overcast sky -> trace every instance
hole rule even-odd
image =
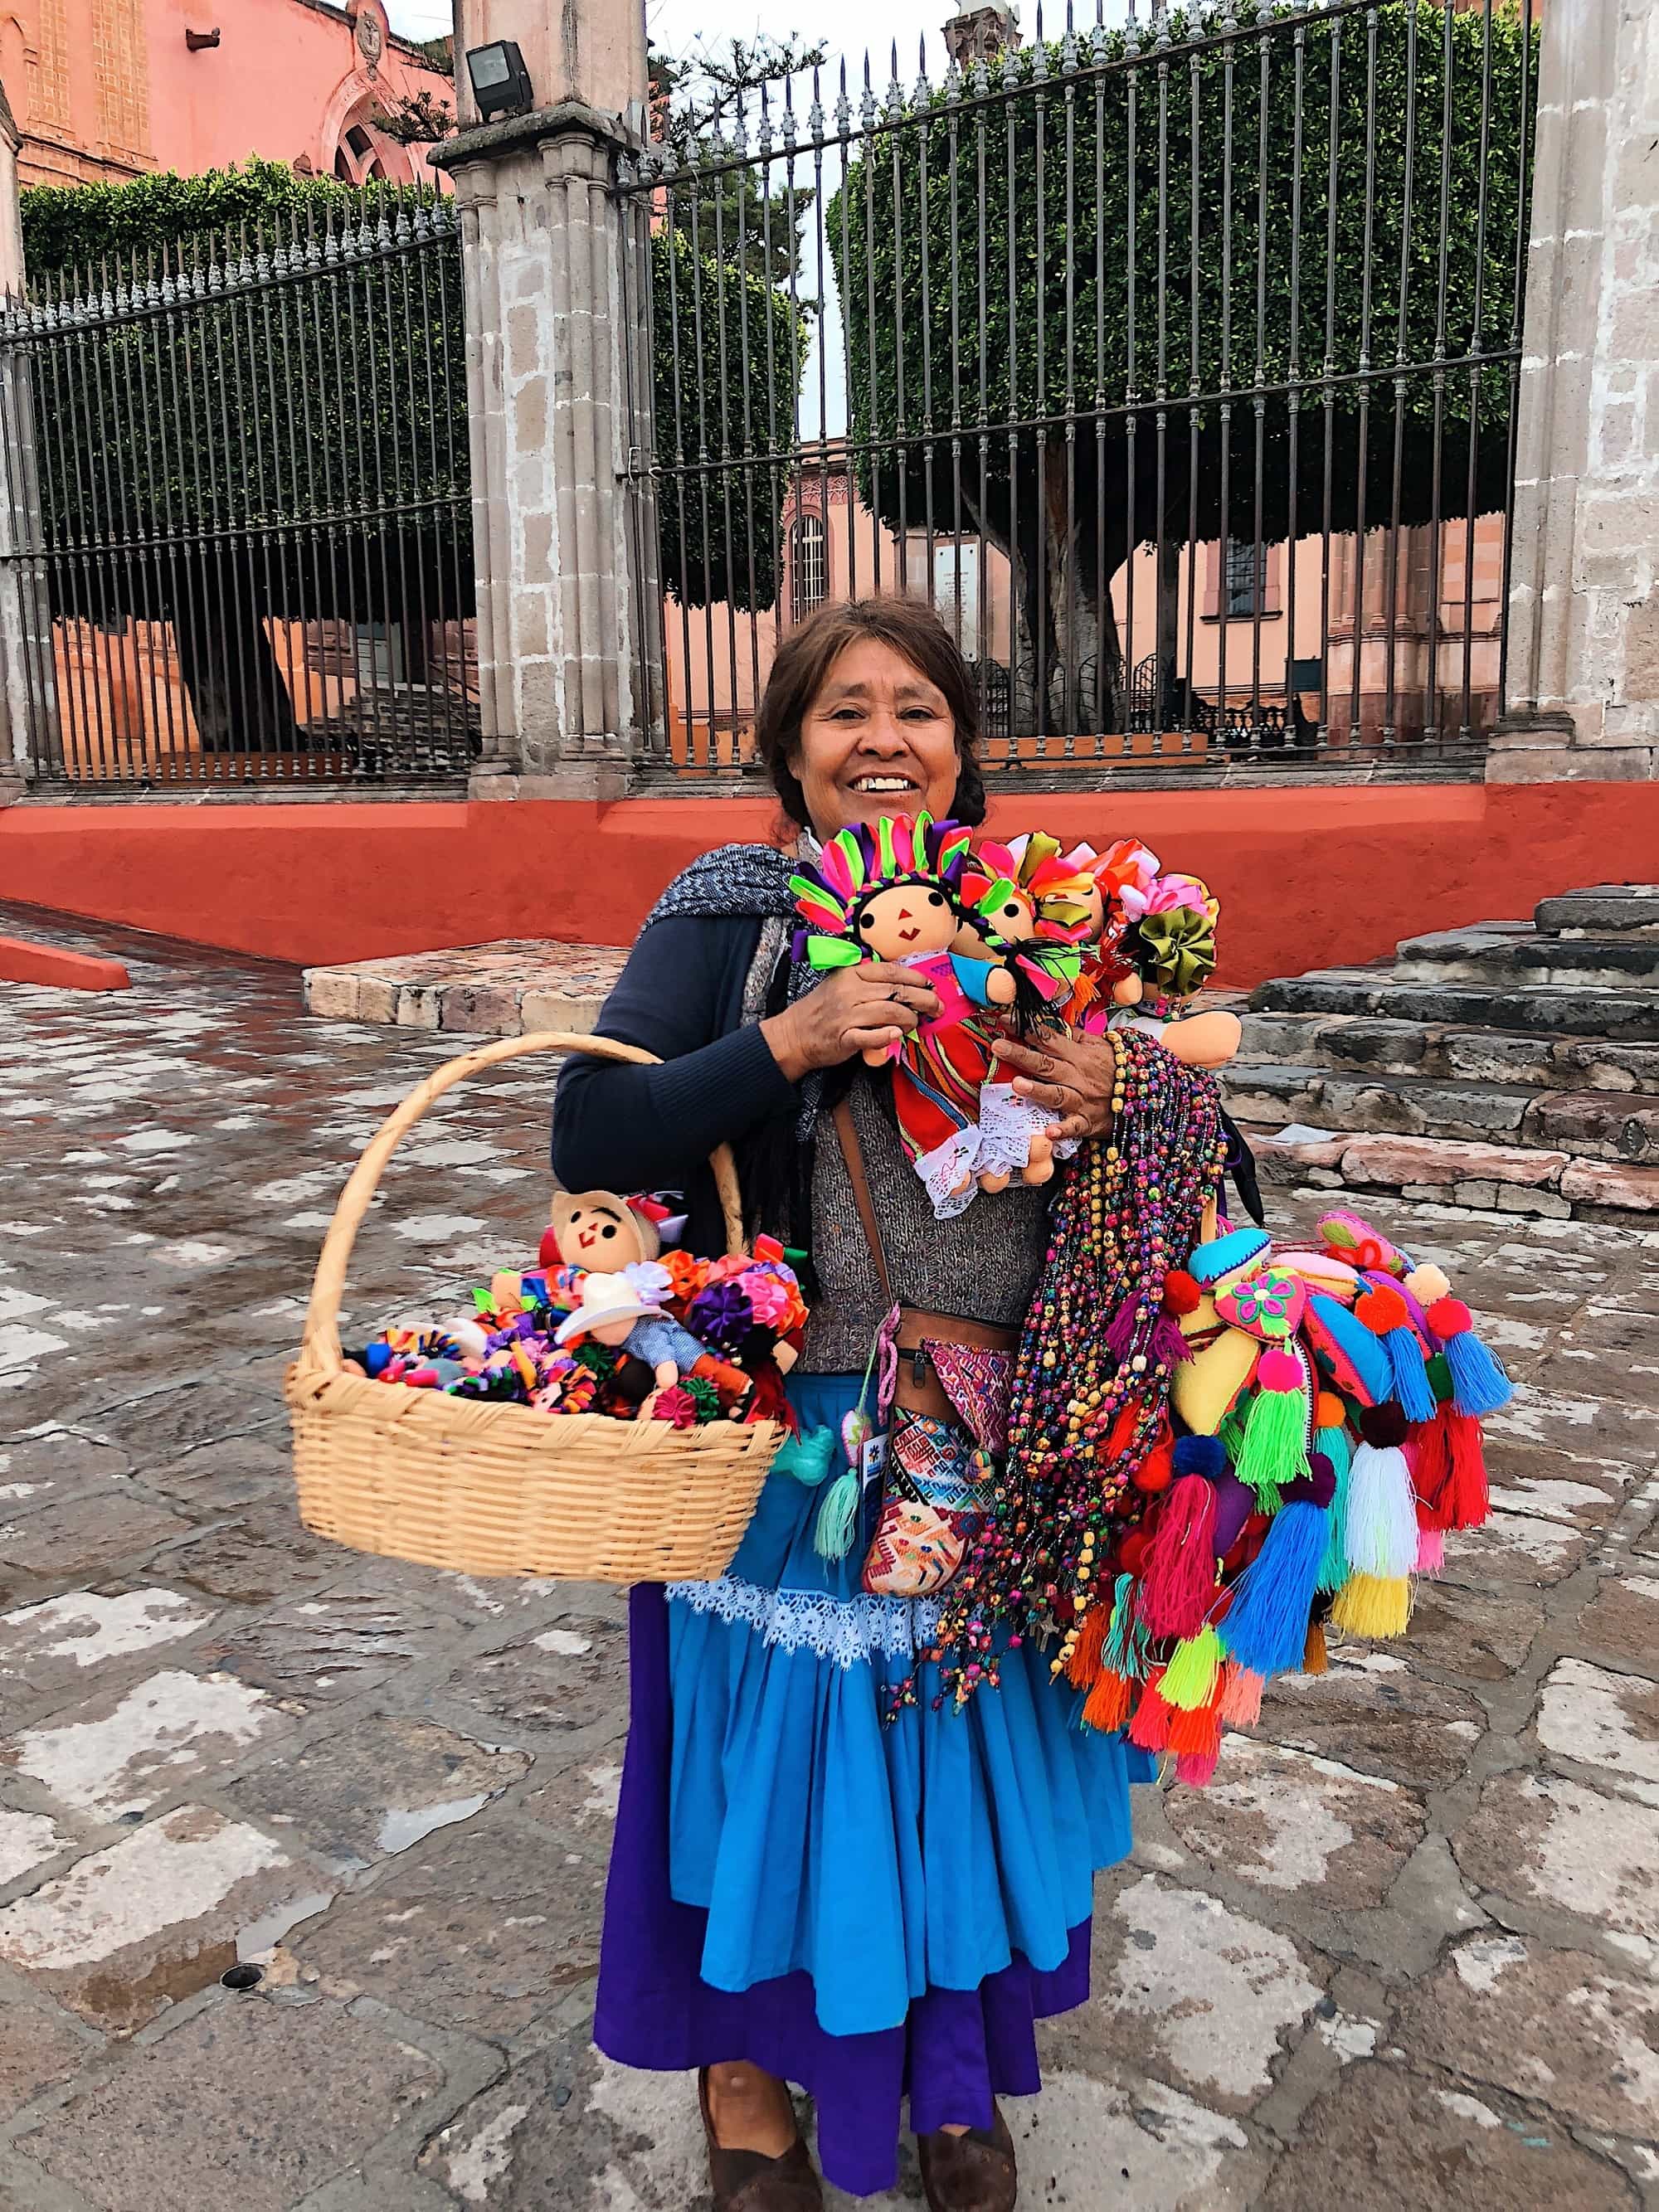
[[[751,37],[763,27],[776,36],[794,29],[805,38],[819,37],[831,41],[837,58],[845,52],[851,66],[860,65],[866,46],[886,58],[895,36],[901,40],[901,64],[908,80],[914,77],[918,33],[928,33],[930,63],[936,70],[944,62],[938,27],[952,9],[946,0],[776,0],[763,8],[752,0],[647,0],[647,18],[653,41],[672,52],[683,55],[693,48],[699,36],[715,41],[734,36]],[[392,26],[408,36],[427,38],[452,29],[450,0],[387,0]]]

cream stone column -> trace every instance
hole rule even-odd
[[[0,807],[23,796],[32,779],[30,674],[38,690],[33,734],[47,745],[55,740],[55,682],[50,623],[38,553],[41,535],[32,389],[26,356],[11,349],[0,329]],[[21,302],[24,273],[17,161],[21,140],[3,88],[0,87],[0,301]]]
[[[1534,181],[1519,404],[1507,686],[1509,709],[1493,736],[1489,781],[1645,780],[1659,773],[1659,25],[1651,0],[1547,0],[1542,17]]]
[[[457,28],[463,131],[433,157],[452,173],[461,210],[483,756],[471,781],[474,797],[619,795],[661,714],[660,594],[654,521],[648,500],[632,488],[631,466],[649,445],[650,361],[645,306],[649,212],[613,191],[619,160],[642,143],[647,93],[643,0],[465,0]],[[480,125],[472,108],[463,51],[506,36],[520,44],[537,103],[532,113]]]

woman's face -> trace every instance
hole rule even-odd
[[[858,823],[872,824],[884,815],[915,817],[924,809],[937,818],[947,816],[956,793],[959,760],[955,726],[944,693],[890,645],[862,639],[845,647],[831,664],[817,696],[804,715],[797,751],[788,763],[802,786],[811,826],[822,841]]]

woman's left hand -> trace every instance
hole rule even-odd
[[[1076,1036],[1056,1032],[1030,1046],[1008,1038],[994,1042],[996,1058],[1016,1071],[1012,1087],[1018,1094],[1054,1111],[1056,1120],[1047,1133],[1055,1141],[1104,1137],[1110,1130],[1116,1053],[1109,1036]]]

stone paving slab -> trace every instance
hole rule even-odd
[[[691,2084],[611,2067],[589,2040],[605,1860],[620,1777],[627,1692],[619,1594],[551,1583],[495,1583],[348,1554],[301,1531],[291,1507],[280,1381],[334,1196],[378,1120],[454,1048],[443,1029],[305,1013],[298,972],[52,920],[52,937],[128,963],[133,989],[104,997],[0,986],[0,2207],[31,2212],[219,2212],[228,2197],[265,2212],[708,2212]],[[1333,1640],[1329,1674],[1277,1689],[1207,1793],[1142,1792],[1133,1859],[1099,1882],[1094,1998],[1042,2033],[1048,2093],[1010,2107],[1031,2205],[1194,2212],[1356,2212],[1384,2203],[1602,2209],[1659,2205],[1659,1911],[1651,1840],[1659,1812],[1659,1234],[1634,1223],[1546,1218],[1385,1192],[1366,1201],[1385,1231],[1455,1273],[1523,1386],[1492,1437],[1493,1523],[1451,1550],[1407,1644],[1376,1651]],[[352,1260],[350,1322],[442,1310],[477,1268],[531,1249],[544,1217],[550,1068],[507,1066],[436,1113],[393,1162]],[[1304,1173],[1269,1194],[1274,1221],[1305,1231],[1330,1195]],[[897,2187],[870,2212],[915,2212],[921,2193],[908,2149]],[[240,1994],[220,1977],[251,1961],[264,1978]]]

